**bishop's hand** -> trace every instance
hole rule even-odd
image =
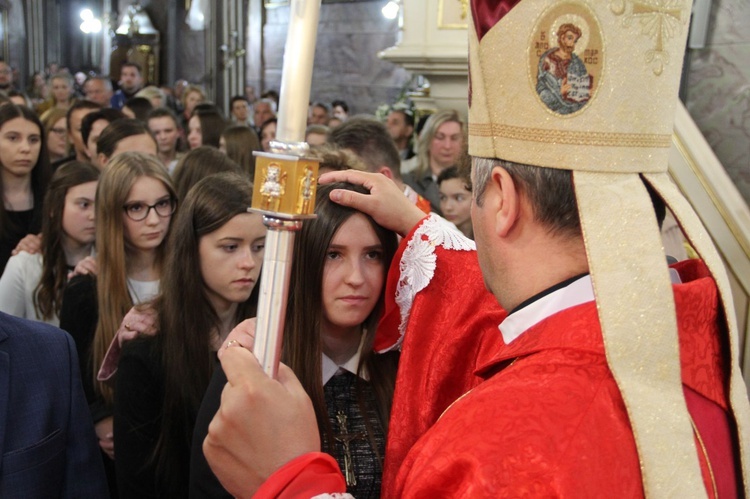
[[[228,381],[222,393],[220,407],[209,427],[208,434],[203,444],[204,453],[211,468],[226,490],[236,497],[250,497],[273,472],[293,459],[307,453],[320,451],[320,440],[314,411],[312,403],[293,372],[285,364],[280,364],[277,379],[272,379],[265,374],[254,355],[244,348],[225,348],[220,361]]]
[[[343,170],[322,174],[319,181],[322,185],[334,182],[348,182],[354,184],[361,185],[369,190],[370,194],[363,194],[347,190],[336,189],[330,192],[331,200],[339,204],[353,208],[369,215],[381,226],[394,231],[403,236],[409,233],[426,215],[409,200],[393,181],[381,174],[364,172],[353,170]]]

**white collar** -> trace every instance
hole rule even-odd
[[[591,278],[588,274],[564,287],[546,295],[521,309],[507,316],[505,320],[498,326],[506,344],[509,344],[535,325],[556,313],[594,300],[594,294]],[[669,268],[671,283],[676,284],[682,283],[677,270]]]
[[[564,287],[548,294],[515,312],[507,316],[505,320],[498,326],[502,334],[505,343],[509,344],[523,334],[524,332],[548,317],[563,310],[595,300],[590,275],[585,275]]]
[[[321,353],[322,361],[321,367],[322,373],[322,384],[324,385],[335,375],[340,372],[347,371],[353,374],[357,375],[357,370],[362,351],[364,344],[365,335],[363,332],[358,349],[352,357],[342,365],[338,365],[324,353]],[[365,381],[369,379],[366,369],[363,369],[362,377]]]

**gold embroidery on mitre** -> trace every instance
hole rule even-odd
[[[669,148],[671,144],[671,135],[663,134],[641,134],[583,131],[567,131],[556,129],[528,128],[508,125],[469,123],[469,134],[478,137],[499,137],[534,142],[589,146],[619,147],[658,148]]]
[[[461,21],[466,19],[468,14],[469,0],[458,0],[461,6],[461,12],[460,17]]]
[[[617,16],[624,16],[622,23],[623,27],[629,27],[637,22],[641,25],[641,34],[653,39],[655,46],[644,54],[646,63],[651,64],[654,74],[658,76],[662,74],[665,65],[670,64],[670,54],[665,48],[665,44],[680,32],[684,23],[686,9],[684,0],[611,0],[610,9]]]
[[[603,38],[599,22],[592,11],[586,5],[574,0],[556,3],[545,11],[539,18],[534,27],[528,49],[529,80],[539,100],[549,112],[558,117],[565,117],[580,114],[593,99],[601,83],[604,60]]]

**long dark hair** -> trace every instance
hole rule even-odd
[[[320,333],[324,308],[322,294],[323,277],[327,251],[336,232],[351,216],[358,213],[365,216],[383,246],[384,280],[397,246],[396,234],[380,226],[369,216],[353,209],[336,204],[328,199],[332,189],[346,189],[361,193],[369,193],[363,187],[345,183],[335,183],[319,187],[316,200],[316,219],[305,223],[295,242],[295,259],[293,264],[285,329],[283,361],[292,368],[313,402],[321,438],[327,439],[333,449],[333,432],[328,416],[322,383],[321,348]],[[374,354],[372,347],[378,321],[382,313],[383,299],[381,290],[381,298],[363,325],[366,335],[358,369],[357,388],[358,402],[363,415],[367,413],[359,379],[366,369],[375,395],[376,409],[385,432],[387,431],[397,366],[395,356]],[[372,448],[378,453],[368,419],[364,418]]]
[[[8,121],[18,118],[22,118],[33,123],[38,126],[40,137],[40,150],[38,159],[31,172],[31,188],[34,201],[32,227],[40,227],[42,214],[42,202],[47,189],[51,174],[45,129],[36,114],[24,106],[19,106],[12,103],[0,105],[0,130]],[[8,216],[4,201],[0,203],[0,238],[6,237],[11,233],[17,230]],[[4,188],[1,175],[0,178],[0,193],[4,194]]]
[[[255,157],[252,152],[262,150],[258,136],[255,131],[244,125],[235,125],[227,128],[221,134],[225,141],[226,147],[226,155],[237,163],[248,176],[253,180],[255,172]]]
[[[212,374],[214,357],[211,347],[212,334],[220,329],[219,317],[210,303],[202,277],[199,250],[200,239],[205,235],[217,230],[237,215],[245,213],[251,204],[252,189],[249,180],[236,173],[223,173],[210,176],[200,181],[191,189],[172,224],[161,281],[161,293],[153,305],[159,316],[159,333],[155,339],[160,346],[165,386],[160,436],[155,449],[156,462],[166,490],[180,490],[185,481],[185,476],[178,476],[180,467],[175,465],[188,453],[196,415]],[[251,298],[238,306],[235,323],[252,316],[254,305]]]
[[[42,225],[42,245],[41,252],[43,256],[42,274],[34,295],[34,305],[38,315],[47,320],[60,313],[64,289],[67,282],[68,267],[63,246],[63,240],[64,234],[62,222],[64,215],[66,195],[71,188],[85,183],[98,181],[100,174],[99,170],[91,164],[77,161],[72,161],[59,167],[52,177],[44,202]]]
[[[228,124],[224,119],[219,111],[211,108],[196,108],[192,115],[199,119],[201,127],[202,145],[218,148],[221,135]]]
[[[204,145],[187,152],[179,161],[176,166],[173,173],[174,186],[179,199],[184,199],[187,195],[188,191],[200,180],[210,175],[225,172],[234,172],[241,174],[242,170],[230,157],[213,147]]]

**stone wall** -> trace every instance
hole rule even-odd
[[[746,0],[713,0],[709,34],[706,49],[691,51],[688,77],[686,107],[747,202],[750,203],[750,29],[750,2]]]
[[[311,96],[312,101],[330,102],[335,99],[344,99],[350,105],[350,114],[371,113],[381,104],[393,102],[411,77],[407,71],[391,63],[380,60],[376,53],[395,44],[398,31],[397,22],[385,19],[381,14],[382,2],[325,4],[321,6],[319,29],[316,47]],[[264,89],[279,89],[284,45],[286,40],[289,11],[289,6],[267,9],[264,30]]]

